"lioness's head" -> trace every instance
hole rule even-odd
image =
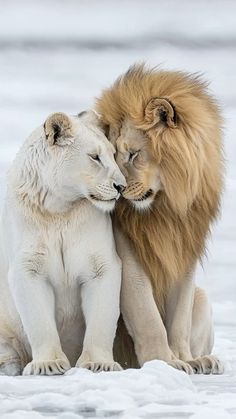
[[[49,158],[45,166],[44,179],[49,188],[56,196],[66,200],[69,204],[75,202],[82,198],[86,198],[90,201],[97,207],[105,211],[109,211],[113,209],[116,201],[119,197],[126,184],[125,178],[120,171],[114,159],[115,148],[106,138],[101,128],[98,116],[92,111],[87,111],[80,114],[74,117],[70,117],[63,113],[56,113],[48,117],[44,125],[44,129],[48,154]]]

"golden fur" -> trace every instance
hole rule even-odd
[[[192,273],[196,263],[203,256],[210,225],[218,215],[222,190],[223,164],[221,134],[222,121],[217,104],[207,91],[207,85],[197,76],[179,72],[172,72],[146,69],[144,65],[137,65],[132,67],[109,88],[105,90],[97,101],[96,109],[101,115],[104,123],[111,129],[120,130],[123,121],[128,118],[137,129],[142,130],[147,139],[147,146],[160,169],[163,189],[157,193],[150,209],[145,211],[139,211],[126,199],[119,200],[113,218],[133,244],[140,262],[146,271],[151,281],[156,302],[163,316],[165,311],[165,296],[172,281],[179,281]]]
[[[171,285],[191,275],[197,262],[204,254],[207,236],[211,225],[219,211],[223,180],[223,158],[221,138],[221,129],[222,121],[217,104],[207,91],[207,85],[197,76],[179,72],[160,71],[155,69],[149,70],[142,65],[132,67],[101,95],[97,102],[96,108],[108,130],[110,139],[112,139],[112,133],[116,132],[116,144],[121,144],[127,119],[136,130],[142,131],[144,146],[149,163],[136,163],[138,178],[138,190],[147,191],[150,173],[154,171],[153,158],[159,171],[163,190],[158,190],[149,209],[143,211],[137,210],[129,198],[134,186],[129,183],[123,194],[127,199],[120,199],[112,219],[130,240],[140,262],[150,279],[155,300],[165,322],[165,300]],[[132,341],[120,319],[114,348],[115,356],[124,367],[136,367],[138,364]],[[125,140],[122,145],[126,147]]]

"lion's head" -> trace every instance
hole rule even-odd
[[[219,189],[221,184],[221,119],[216,104],[206,91],[206,85],[198,77],[178,72],[170,72],[147,70],[142,66],[133,66],[124,76],[120,77],[110,89],[105,90],[97,105],[98,111],[109,128],[109,138],[116,147],[117,151],[117,161],[127,180],[128,184],[122,196],[131,201],[138,208],[148,208],[161,189],[164,193],[173,209],[178,212],[186,212],[191,206],[195,199],[201,195],[206,181],[212,192]]]
[[[127,181],[127,186],[123,192],[123,197],[117,205],[115,219],[132,241],[143,265],[154,283],[158,281],[160,287],[162,277],[164,282],[185,276],[192,270],[197,260],[204,253],[205,241],[211,222],[217,215],[222,187],[223,162],[221,144],[221,117],[214,99],[208,94],[206,85],[199,77],[179,72],[170,72],[147,69],[142,65],[132,67],[109,88],[105,90],[97,101],[96,109],[106,125],[109,138],[117,149],[116,160]]]

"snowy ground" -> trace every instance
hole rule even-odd
[[[226,186],[221,218],[209,244],[209,256],[204,265],[204,270],[198,268],[197,279],[208,291],[213,303],[216,335],[215,352],[226,361],[227,371],[223,376],[188,376],[156,361],[147,364],[139,371],[130,370],[119,373],[103,373],[95,375],[88,371],[71,370],[65,377],[44,378],[22,377],[12,378],[0,376],[0,418],[51,418],[58,417],[62,419],[106,417],[119,418],[191,418],[198,419],[211,418],[236,418],[236,224],[235,220],[236,208],[236,129],[235,125],[236,95],[236,27],[235,22],[236,4],[233,0],[209,1],[153,1],[76,0],[8,1],[0,0],[0,207],[3,201],[6,171],[19,145],[35,126],[41,123],[50,112],[61,111],[74,113],[92,105],[94,97],[119,74],[135,61],[147,60],[150,65],[161,64],[164,68],[203,72],[206,78],[212,81],[211,88],[220,100],[225,116],[225,143],[227,167]]]

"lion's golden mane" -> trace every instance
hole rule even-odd
[[[222,121],[217,104],[207,91],[207,86],[199,76],[178,72],[161,71],[157,69],[148,69],[143,65],[134,65],[109,88],[105,90],[97,101],[96,109],[102,116],[103,122],[108,126],[119,129],[124,118],[128,118],[136,128],[141,129],[149,139],[149,145],[162,174],[163,190],[157,194],[150,210],[137,211],[128,200],[122,199],[118,202],[113,218],[131,241],[141,264],[149,276],[157,305],[163,316],[165,311],[165,296],[172,281],[179,281],[192,273],[198,260],[200,260],[205,250],[206,240],[212,222],[216,217],[219,211],[223,175],[222,134]],[[155,125],[155,98],[163,98],[172,104],[175,114],[175,122],[160,124],[160,119]]]

